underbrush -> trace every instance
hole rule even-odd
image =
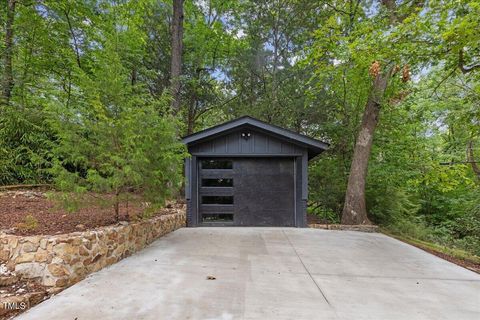
[[[376,193],[370,197],[369,215],[373,222],[379,225],[382,229],[391,234],[412,240],[419,241],[435,246],[441,247],[443,251],[447,250],[454,251],[462,251],[461,256],[480,256],[480,207],[477,196],[472,192],[459,196],[438,196],[427,203],[410,192],[400,188],[392,188],[381,194]]]
[[[307,209],[307,213],[316,216],[322,223],[329,224],[339,224],[340,222],[340,218],[337,213],[327,208],[325,208],[321,206],[309,206]]]
[[[448,254],[461,259],[471,260],[476,262],[480,262],[480,238],[473,236],[467,236],[460,238],[456,238],[454,233],[444,227],[433,227],[427,226],[424,222],[419,221],[398,220],[391,224],[382,226],[381,230],[385,233],[403,238],[420,244],[434,250]]]

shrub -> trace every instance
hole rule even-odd
[[[30,215],[25,216],[24,221],[20,223],[17,224],[17,228],[18,228],[24,231],[28,231],[35,230],[38,226],[38,221],[33,215],[29,214]]]

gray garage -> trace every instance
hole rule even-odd
[[[307,178],[308,161],[327,149],[328,144],[247,116],[242,117],[185,137],[183,141],[187,146],[191,157],[186,160],[186,174],[187,226],[279,226],[302,227],[306,226]]]

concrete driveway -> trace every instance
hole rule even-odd
[[[158,240],[142,251],[112,266],[106,268],[21,315],[19,319],[81,320],[96,319],[322,319],[436,319],[480,319],[480,275],[474,273],[384,235],[355,232],[281,228],[191,228],[178,230]],[[217,280],[207,280],[207,276],[214,276]]]

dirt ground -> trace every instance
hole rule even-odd
[[[105,199],[98,199],[98,195],[86,195],[82,206],[75,212],[69,212],[63,208],[58,200],[53,200],[57,197],[48,196],[46,191],[21,190],[0,192],[0,230],[5,230],[9,233],[21,235],[56,234],[87,230],[92,228],[109,225],[116,223],[115,218],[115,212],[112,205],[105,205]],[[125,201],[120,204],[120,221],[128,221],[134,219],[140,215],[149,207],[148,203],[144,202],[137,196],[132,195],[132,201],[127,202]],[[170,208],[183,205],[181,204],[171,203],[164,209],[155,210],[152,215],[168,214]]]

